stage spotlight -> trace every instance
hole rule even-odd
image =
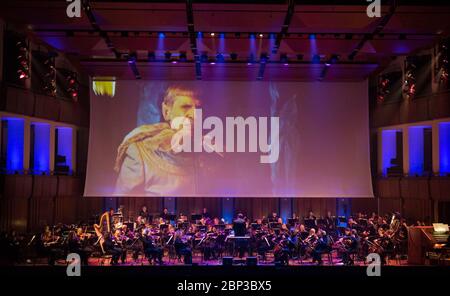
[[[255,38],[255,34],[254,33],[250,33],[249,36],[250,39],[254,39]]]
[[[313,55],[312,59],[312,63],[316,64],[319,63],[320,63],[321,57],[320,59],[320,55],[316,54],[314,55]]]
[[[230,57],[232,61],[236,61],[238,56],[237,53],[230,53]]]
[[[219,63],[224,63],[225,61],[224,55],[222,53],[218,53],[216,56],[216,61]]]
[[[158,34],[159,38],[165,38],[165,33],[161,32]]]
[[[30,69],[29,68],[29,53],[27,48],[23,42],[20,41],[16,43],[16,44],[19,54],[17,57],[18,65],[18,70],[17,72],[19,76],[20,81],[21,80],[29,78]]]
[[[280,55],[280,63],[282,63],[286,66],[287,66],[289,61],[288,58],[287,54],[283,53],[281,54]]]
[[[171,58],[172,54],[170,51],[166,51],[164,55],[165,55],[166,62],[167,60],[168,62]]]
[[[309,34],[309,39],[311,40],[316,39],[316,35],[314,34]]]
[[[215,33],[211,32],[213,33],[210,33],[210,36],[213,37],[215,36]]]
[[[198,38],[202,38],[203,37],[203,33],[201,32],[197,32],[197,36]]]
[[[179,59],[180,62],[186,62],[187,60],[187,53],[185,51],[181,51],[183,52],[180,52]]]
[[[261,38],[265,37],[264,36],[264,34],[260,33],[259,36]]]

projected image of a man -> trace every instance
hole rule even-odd
[[[168,87],[161,106],[162,122],[158,123],[139,126],[128,134],[118,148],[115,169],[118,173],[115,194],[130,194],[163,195],[184,192],[195,192],[194,160],[193,156],[185,153],[174,153],[171,148],[171,140],[176,131],[169,126],[176,117],[184,117],[190,119],[192,124],[194,117],[194,111],[199,102],[193,91],[178,87]]]

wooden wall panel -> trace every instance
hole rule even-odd
[[[430,199],[429,186],[429,178],[419,177],[417,178],[403,178],[400,180],[401,188],[401,196],[406,199]]]
[[[378,212],[377,207],[377,199],[375,198],[356,198],[352,199],[351,204],[352,213],[356,214],[356,213],[360,212],[370,214],[373,212]]]
[[[58,180],[57,191],[56,195],[61,196],[78,196],[82,195],[82,186],[81,181],[79,177],[65,176],[58,176],[57,179]]]
[[[432,177],[430,181],[430,194],[432,199],[437,200],[446,201],[450,201],[450,177]]]
[[[55,213],[54,209],[55,203],[54,204],[55,198],[52,196],[33,196],[29,201],[29,212],[28,229],[31,231],[38,231],[42,229],[46,225],[54,225],[54,213]]]
[[[410,101],[406,100],[403,102],[403,106],[407,106],[409,110],[407,119],[406,121],[402,120],[401,122],[407,122],[424,121],[429,119],[429,113],[428,106],[429,102],[428,98],[420,98],[418,99],[414,99]]]
[[[436,94],[430,102],[429,111],[430,109],[430,117],[433,118],[439,118],[450,117],[450,92],[443,92],[445,93]]]
[[[3,189],[3,196],[7,197],[30,198],[32,191],[32,176],[24,175],[2,175],[1,177],[3,186],[1,186],[0,190]]]
[[[330,198],[295,198],[293,201],[293,213],[302,218],[306,216],[310,212],[308,211],[313,211],[316,217],[326,216],[327,211],[331,211],[334,216],[336,213],[336,199]]]
[[[77,217],[79,220],[83,220],[88,221],[96,215],[101,215],[104,210],[104,198],[102,197],[86,197],[80,196],[78,200],[77,201]]]
[[[66,100],[59,100],[60,106],[59,121],[81,126],[88,126],[88,117],[87,119],[88,112],[82,110],[82,107],[76,102],[74,102]]]
[[[78,215],[77,208],[77,203],[81,202],[81,198],[78,196],[57,196],[54,200],[54,223],[72,224],[76,224],[84,220],[85,222],[87,217],[82,217]]]
[[[34,95],[31,91],[19,88],[11,87],[6,85],[5,95],[6,93],[6,101],[4,105],[5,111],[13,113],[16,113],[25,115],[32,116],[34,111]]]
[[[371,119],[371,126],[372,128],[409,123],[434,119],[442,118],[450,116],[450,92],[443,92],[432,95],[411,100],[403,100],[399,102],[389,103],[378,105],[371,110],[372,114]]]
[[[431,204],[432,204],[430,200],[416,199],[405,199],[403,202],[403,216],[410,220],[409,222],[412,223],[418,220],[423,221],[429,223],[433,222],[431,218],[432,218],[432,208]]]
[[[34,114],[35,117],[43,118],[51,120],[56,121],[59,119],[59,106],[60,106],[59,102],[60,100],[56,98],[48,96],[42,95],[35,95],[35,99]]]
[[[379,201],[380,206],[380,210],[379,214],[382,215],[383,215],[394,212],[395,211],[402,212],[402,200],[399,198],[394,198],[396,199],[390,198],[382,199],[381,197]]]
[[[47,197],[45,198],[55,197],[57,194],[57,184],[58,180],[57,176],[42,176],[36,175],[34,176],[33,177],[33,194],[32,192],[33,197]]]
[[[376,194],[381,198],[400,198],[401,195],[400,190],[400,178],[378,178],[376,182]]]

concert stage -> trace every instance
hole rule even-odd
[[[353,284],[354,279],[378,283],[383,279],[412,278],[421,280],[395,282],[405,285],[448,283],[450,265],[450,1],[366,0],[244,0],[240,1],[200,0],[20,0],[0,3],[0,279],[23,276],[38,279],[39,287],[54,288],[52,278],[74,280],[93,279],[98,288],[138,286],[141,295],[167,289],[160,294],[183,296],[194,280],[254,286],[255,290],[234,290],[234,294],[260,296],[259,285],[273,280],[273,294],[287,287],[301,295],[324,295],[323,289],[358,295],[362,294]],[[23,286],[36,287],[27,280]]]

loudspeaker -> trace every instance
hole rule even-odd
[[[233,257],[223,257],[222,261],[222,265],[225,266],[232,266],[233,264]]]
[[[257,266],[257,258],[255,257],[247,257],[246,261],[246,265],[249,266]]]

